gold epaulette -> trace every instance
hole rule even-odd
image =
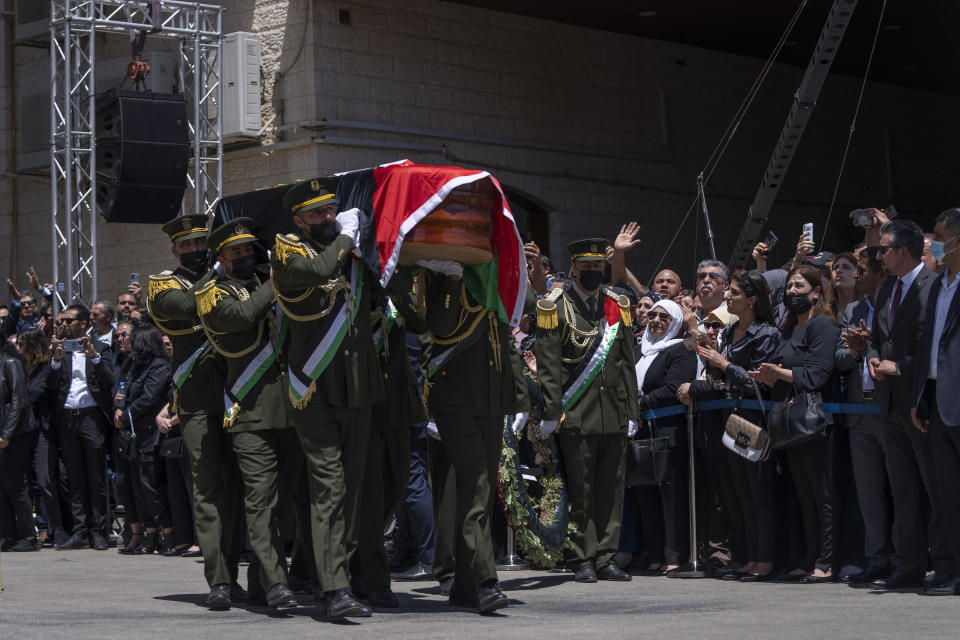
[[[157,275],[150,275],[148,287],[148,300],[153,301],[161,292],[172,289],[179,290],[183,288],[179,280],[172,271],[164,271]]]
[[[543,299],[547,300],[553,303],[556,303],[564,293],[564,289],[561,287],[556,287],[558,288],[553,288],[544,295]]]
[[[542,299],[537,301],[537,328],[545,330],[551,330],[556,329],[559,325],[557,304],[546,299]]]
[[[200,290],[195,292],[198,314],[202,317],[208,314],[215,308],[219,301],[223,299],[224,295],[229,295],[229,292],[218,287],[216,280],[211,280],[203,286]]]
[[[299,255],[305,257],[309,257],[310,248],[306,245],[294,234],[277,234],[275,240],[274,254],[277,260],[282,264],[286,264],[291,255]]]
[[[625,326],[630,327],[632,323],[632,315],[628,298],[624,295],[620,295],[617,301],[620,309],[622,319]]]

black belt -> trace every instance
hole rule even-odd
[[[94,406],[77,409],[65,408],[64,411],[66,415],[75,416],[80,416],[95,413],[99,411],[99,407],[95,405]]]
[[[870,390],[862,391],[862,397],[863,401],[870,402],[874,401],[876,398],[874,391]]]

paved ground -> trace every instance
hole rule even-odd
[[[200,565],[192,559],[120,556],[115,552],[45,550],[36,553],[0,555],[3,591],[0,595],[0,640],[67,638],[227,638],[234,640],[313,636],[389,639],[461,638],[506,639],[603,638],[757,638],[775,635],[779,638],[956,638],[960,621],[960,597],[927,597],[911,593],[871,593],[841,585],[732,584],[713,580],[685,580],[662,578],[636,578],[630,583],[574,584],[569,575],[544,572],[501,572],[500,577],[512,604],[502,615],[486,617],[448,607],[434,583],[396,583],[401,609],[379,612],[358,624],[330,625],[309,596],[301,596],[301,607],[281,614],[266,608],[235,608],[227,612],[208,612],[203,605],[205,590]]]

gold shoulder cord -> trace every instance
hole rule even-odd
[[[200,323],[185,329],[174,329],[164,325],[171,319],[162,317],[156,313],[151,304],[160,293],[169,290],[185,290],[192,286],[190,282],[170,272],[163,272],[162,274],[149,276],[147,307],[155,324],[166,334],[170,336],[180,336],[194,334],[202,330]]]
[[[575,348],[581,352],[579,356],[575,358],[569,358],[561,357],[561,361],[568,364],[573,364],[579,362],[584,356],[586,350],[600,330],[598,327],[594,327],[589,331],[580,330],[577,326],[576,315],[572,304],[567,296],[562,296],[567,321],[564,326],[561,344],[571,343]]]
[[[499,334],[497,330],[498,321],[494,311],[485,309],[481,304],[470,306],[466,295],[465,284],[461,283],[460,302],[462,307],[458,324],[448,338],[441,338],[431,331],[429,334],[432,341],[436,344],[443,346],[452,345],[461,342],[470,336],[474,332],[484,319],[488,319],[489,327],[488,338],[497,370],[502,371]],[[460,334],[456,335],[458,330],[464,326],[471,314],[475,314],[470,322],[469,326]]]
[[[324,309],[317,313],[305,315],[297,314],[291,311],[286,303],[295,303],[303,300],[316,291],[318,287],[312,287],[296,298],[292,298],[281,295],[274,284],[274,291],[278,303],[285,315],[293,321],[306,322],[323,318],[331,312],[338,291],[344,290],[350,293],[352,289],[350,284],[341,276],[319,287],[323,291],[327,293],[328,303]],[[276,281],[271,267],[271,284]]]

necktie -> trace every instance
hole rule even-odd
[[[890,318],[892,323],[895,318],[902,300],[902,295],[903,283],[902,279],[898,279],[897,286],[892,300]]]

